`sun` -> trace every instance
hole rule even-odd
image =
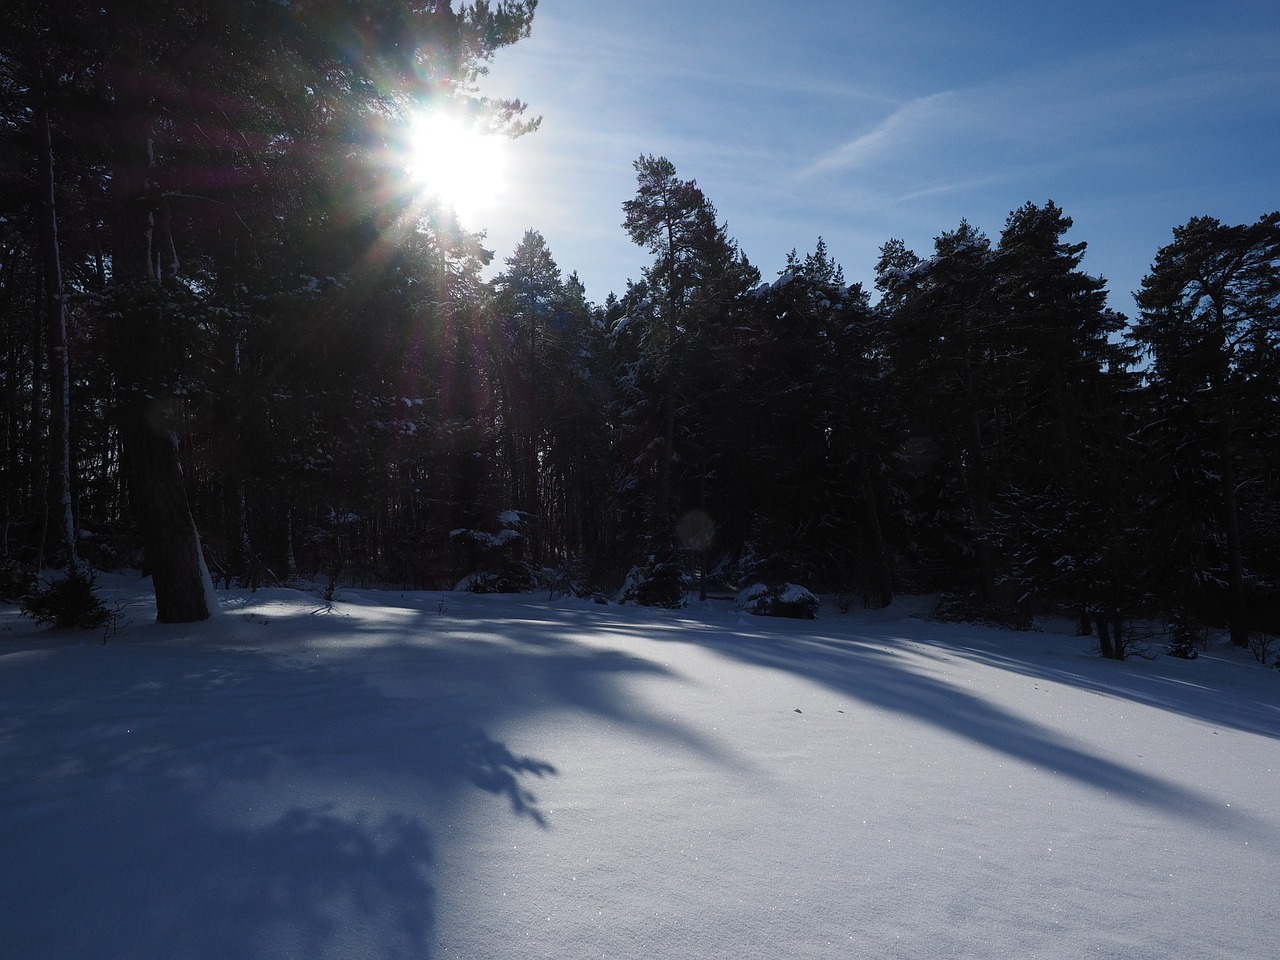
[[[434,111],[425,111],[411,118],[405,143],[404,170],[415,191],[437,199],[454,209],[460,219],[470,221],[481,211],[494,205],[505,184],[505,137],[483,132],[475,126],[450,115]]]

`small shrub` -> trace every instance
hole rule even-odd
[[[1191,660],[1198,657],[1201,649],[1207,646],[1207,632],[1204,626],[1188,615],[1180,614],[1175,616],[1169,627],[1169,640],[1167,651],[1168,656]]]
[[[455,591],[479,594],[500,593],[523,593],[532,590],[536,584],[532,571],[525,563],[509,563],[505,571],[479,571],[466,575],[455,587]]]
[[[635,566],[631,569],[617,598],[618,603],[634,602],[639,605],[671,609],[678,609],[685,606],[684,592],[686,579],[675,560],[661,560],[651,555],[645,564]]]
[[[736,604],[738,608],[754,615],[800,619],[815,619],[820,602],[817,596],[804,587],[790,583],[777,583],[771,584],[757,583],[743,590],[737,597]]]
[[[513,510],[506,510],[495,518],[496,533],[480,529],[460,528],[449,532],[450,540],[458,551],[461,568],[470,571],[456,586],[455,590],[476,593],[522,593],[532,591],[537,585],[537,573],[525,560],[527,548],[525,530],[531,521],[529,515]]]
[[[1034,621],[1030,614],[1017,606],[984,601],[976,596],[964,594],[944,594],[939,597],[934,615],[937,620],[952,623],[962,623],[1006,629],[1025,631],[1033,629]]]
[[[1280,635],[1259,631],[1249,633],[1249,649],[1257,661],[1266,665],[1271,658],[1273,651],[1280,650]],[[1280,667],[1280,657],[1274,662]]]
[[[101,602],[94,592],[94,579],[80,571],[74,571],[64,577],[46,582],[30,591],[20,602],[21,613],[40,623],[62,628],[89,630],[107,627],[114,616]]]

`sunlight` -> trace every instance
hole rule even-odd
[[[431,111],[418,114],[412,121],[406,143],[405,172],[420,194],[436,198],[453,209],[463,221],[468,221],[480,211],[493,205],[504,186],[506,137],[483,133],[475,126],[443,113]]]

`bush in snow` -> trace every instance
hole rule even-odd
[[[673,559],[662,560],[651,555],[644,564],[632,567],[617,598],[618,603],[634,602],[639,605],[673,609],[681,608],[685,605],[684,592],[686,579],[677,562]]]
[[[738,560],[738,582],[752,583],[779,584],[799,580],[808,582],[815,574],[809,546],[799,539],[795,531],[776,523],[767,523],[757,519],[753,524],[752,535]]]
[[[525,540],[523,530],[526,516],[510,509],[497,517],[497,532],[472,529],[455,529],[449,534],[453,543],[461,548],[472,571],[457,584],[456,590],[477,593],[516,593],[530,591],[536,584],[535,572],[524,560]]]
[[[1280,635],[1261,631],[1250,632],[1248,646],[1257,661],[1265,665],[1271,660],[1272,651],[1280,649]],[[1274,662],[1275,666],[1280,667],[1280,656]]]
[[[1199,654],[1199,649],[1207,646],[1207,633],[1204,627],[1187,613],[1176,615],[1169,627],[1169,642],[1166,650],[1169,656],[1185,659],[1195,659]]]
[[[791,583],[777,583],[771,584],[757,583],[740,592],[736,600],[736,606],[740,609],[755,615],[801,619],[815,619],[820,602],[817,596],[804,587]]]
[[[94,578],[76,567],[66,576],[50,581],[34,588],[20,600],[21,613],[40,623],[58,627],[87,630],[105,627],[111,622],[113,614],[105,608],[93,590]]]
[[[969,594],[941,594],[938,599],[934,613],[936,619],[944,622],[969,624],[1024,631],[1032,630],[1035,622],[1028,611],[1015,605],[984,601],[979,597]]]
[[[503,571],[481,571],[468,574],[454,587],[456,591],[479,594],[498,593],[520,593],[527,592],[535,586],[533,574],[526,564],[512,563]]]

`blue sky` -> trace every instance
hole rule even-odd
[[[565,274],[576,269],[596,303],[639,276],[649,257],[622,230],[621,203],[635,194],[634,160],[643,153],[666,155],[684,178],[697,180],[742,248],[767,279],[777,274],[791,248],[806,254],[821,235],[850,280],[871,286],[879,246],[893,236],[925,256],[935,235],[967,219],[995,239],[1014,207],[1054,199],[1076,223],[1069,239],[1088,241],[1085,270],[1109,278],[1112,307],[1133,315],[1131,295],[1173,227],[1200,213],[1244,223],[1280,206],[1280,0],[1132,0],[950,0],[851,0],[847,2],[736,0],[540,0],[531,38],[498,53],[482,89],[494,95],[521,97],[543,118],[542,129],[512,144],[508,186],[498,206],[478,218],[501,262],[528,227],[541,231]]]

